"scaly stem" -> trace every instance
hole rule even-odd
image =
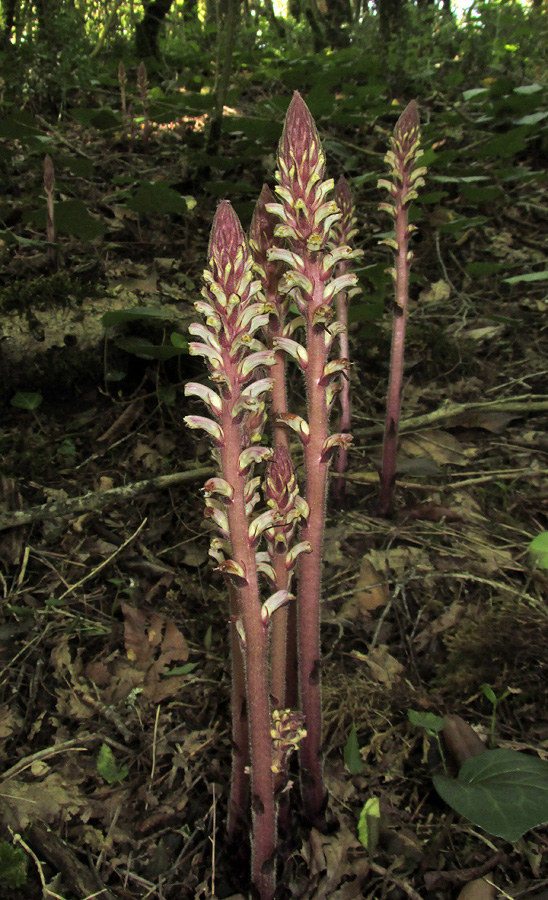
[[[379,510],[381,515],[390,517],[393,513],[393,486],[395,478],[403,377],[405,336],[407,313],[409,270],[407,259],[409,241],[408,236],[408,217],[407,210],[398,198],[396,205],[397,213],[395,223],[396,242],[398,246],[395,262],[396,277],[395,286],[394,318],[392,335],[390,371],[383,446],[382,467],[380,482]]]
[[[328,462],[337,446],[348,445],[350,436],[340,434],[329,436],[328,416],[337,388],[334,382],[348,367],[347,359],[328,361],[328,353],[343,326],[331,322],[333,315],[332,303],[337,292],[355,285],[357,279],[351,273],[332,278],[337,263],[354,256],[348,245],[327,250],[332,225],[342,217],[336,202],[325,199],[334,186],[332,180],[324,180],[325,160],[314,121],[301,96],[296,92],[288,110],[278,151],[277,193],[282,203],[267,204],[266,209],[282,221],[275,230],[275,237],[288,240],[290,249],[275,247],[268,252],[268,260],[287,263],[288,269],[279,285],[279,291],[294,300],[305,327],[305,347],[286,335],[275,340],[275,346],[294,357],[305,377],[308,421],[293,413],[278,417],[299,434],[303,446],[306,477],[306,501],[310,511],[300,536],[311,548],[300,562],[298,600],[299,688],[306,735],[300,746],[302,793],[306,815],[312,824],[321,827],[324,820],[325,794],[321,759],[322,729],[319,636],[322,551]]]
[[[299,569],[298,604],[298,658],[301,705],[307,734],[301,745],[300,754],[301,775],[306,816],[311,823],[321,827],[324,815],[326,796],[323,782],[321,681],[320,658],[320,608],[324,521],[327,484],[327,462],[322,462],[323,450],[329,434],[326,389],[322,382],[326,360],[325,335],[323,328],[313,327],[314,312],[323,301],[323,286],[318,262],[310,264],[306,272],[312,283],[316,286],[307,310],[307,338],[308,364],[305,374],[308,414],[308,420],[311,425],[309,442],[303,443],[306,481],[306,498],[310,511],[308,519],[302,530],[302,539],[310,543],[312,551],[301,558]]]
[[[391,364],[384,436],[379,505],[381,515],[388,516],[393,515],[393,487],[396,471],[396,461],[403,376],[405,334],[408,300],[409,270],[413,257],[409,247],[409,237],[416,228],[408,223],[408,210],[412,200],[418,196],[416,189],[424,184],[425,168],[415,166],[423,151],[419,150],[420,136],[420,125],[417,104],[412,100],[397,121],[390,143],[391,147],[385,157],[393,180],[380,179],[378,184],[389,191],[392,201],[380,204],[379,208],[391,215],[395,223],[395,236],[381,241],[393,250],[395,258],[395,266],[389,270],[395,284],[394,318],[391,355]]]
[[[249,764],[249,742],[244,661],[240,639],[237,632],[236,623],[239,613],[238,594],[234,585],[229,584],[230,608],[231,613],[230,634],[232,676],[231,691],[232,735],[232,770],[228,812],[227,838],[230,844],[236,848],[240,845],[243,837],[248,799],[248,789],[249,779],[245,769]]]
[[[289,304],[287,298],[281,296],[278,289],[281,272],[281,264],[267,260],[267,251],[276,245],[274,234],[276,220],[266,209],[266,204],[274,201],[274,197],[267,185],[263,185],[251,222],[249,239],[256,270],[264,291],[266,309],[270,313],[266,330],[266,345],[274,350],[274,363],[269,370],[273,381],[271,400],[272,437],[274,447],[283,446],[289,456],[289,443],[288,430],[279,419],[287,413],[286,358],[284,351],[275,348],[275,340],[283,335],[286,327],[285,320]],[[275,612],[272,618],[270,658],[271,662],[271,691],[274,708],[283,708],[287,705],[293,707],[297,706],[296,641],[291,639],[289,659],[288,656],[288,628],[289,616],[296,626],[295,603],[290,606],[284,605]],[[285,565],[285,554],[273,553],[272,563],[275,569],[277,589],[289,590],[290,575]]]
[[[245,663],[246,713],[248,718],[252,819],[252,880],[262,900],[272,900],[275,888],[276,806],[274,783],[268,657],[269,620],[278,607],[291,598],[286,591],[279,592],[262,603],[259,595],[257,545],[264,531],[279,524],[280,517],[271,510],[253,518],[252,513],[258,500],[258,479],[252,476],[254,465],[268,459],[273,452],[260,445],[266,414],[262,396],[272,388],[272,379],[257,376],[274,363],[274,351],[265,349],[254,334],[268,322],[257,281],[252,281],[252,259],[241,225],[228,201],[219,205],[213,224],[202,300],[194,305],[205,321],[191,324],[189,331],[203,340],[189,345],[190,354],[204,356],[217,391],[205,384],[187,383],[184,393],[201,397],[213,417],[185,416],[187,426],[205,430],[213,442],[219,474],[205,484],[206,513],[221,534],[211,542],[210,552],[231,586],[232,621],[240,642]],[[245,790],[242,742],[245,736],[239,656],[233,640],[234,703],[239,704],[234,712],[233,728],[239,745],[231,797],[231,835],[239,834]]]
[[[234,421],[233,404],[227,403],[224,408],[221,423],[224,436],[224,445],[220,451],[222,472],[225,479],[233,488],[232,501],[226,509],[229,528],[232,559],[236,561],[246,575],[238,590],[238,603],[243,633],[242,639],[247,689],[246,693],[250,740],[252,829],[252,880],[262,900],[272,900],[275,886],[274,854],[276,847],[276,808],[272,767],[272,743],[271,736],[270,691],[267,665],[268,655],[268,627],[262,617],[254,545],[249,536],[246,508],[246,477],[240,470],[239,424]]]
[[[335,188],[335,199],[341,213],[341,219],[333,225],[333,245],[336,247],[349,244],[357,233],[354,205],[349,184],[342,175]],[[348,332],[348,310],[350,298],[361,290],[356,287],[350,290],[340,291],[335,298],[337,321],[343,328],[339,335],[339,350],[341,358],[350,359]],[[338,432],[347,432],[351,425],[351,391],[349,374],[342,372],[340,378],[338,401],[340,412]],[[348,450],[341,446],[336,453],[335,468],[337,472],[341,476],[346,472],[348,459]],[[344,498],[346,483],[343,477],[333,479],[333,495],[338,502]],[[350,260],[342,260],[337,267],[337,275],[343,275],[348,271],[351,264]],[[362,251],[355,251],[355,256],[362,255]]]

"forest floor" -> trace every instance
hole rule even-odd
[[[288,898],[449,900],[469,882],[484,876],[498,887],[480,897],[547,897],[548,828],[537,827],[513,845],[461,819],[434,793],[431,776],[441,769],[435,741],[408,721],[408,710],[462,716],[486,743],[490,732],[492,706],[481,691],[485,682],[499,695],[510,692],[496,710],[495,745],[548,758],[548,578],[545,569],[533,568],[527,547],[534,536],[548,529],[548,333],[545,294],[538,284],[507,286],[496,279],[463,278],[463,264],[482,255],[482,244],[497,244],[502,259],[546,252],[545,218],[533,210],[503,213],[451,245],[440,243],[433,219],[425,219],[415,248],[395,518],[381,519],[376,511],[391,328],[389,313],[371,323],[351,325],[354,436],[344,503],[328,502],[323,598],[325,768],[331,813],[339,828],[327,835],[311,834],[298,822],[298,790],[294,799],[295,828],[279,880]],[[84,351],[68,339],[35,368],[9,375],[19,390],[40,393],[43,403],[35,409],[17,409],[7,403],[0,424],[3,509],[0,532],[2,619],[0,625],[0,838],[20,834],[27,864],[25,888],[0,886],[1,900],[47,896],[157,899],[224,898],[246,890],[243,873],[232,865],[223,845],[230,770],[229,660],[227,651],[227,600],[222,579],[209,562],[200,470],[211,465],[207,444],[184,427],[184,382],[198,371],[197,362],[183,355],[166,362],[139,359],[124,340],[150,337],[150,321],[137,319]],[[33,285],[33,322],[47,329],[52,300],[38,302],[52,279],[68,278],[68,294],[54,280],[54,307],[67,317],[80,308],[82,290],[73,272],[88,262],[97,269],[89,295],[98,317],[116,297],[118,310],[130,305],[179,309],[186,323],[197,298],[215,201],[196,192],[198,206],[186,216],[125,215],[107,199],[108,185],[131,167],[151,181],[178,167],[183,131],[174,131],[146,155],[92,145],[90,134],[76,127],[66,138],[89,157],[105,155],[103,176],[89,184],[88,210],[109,219],[103,245],[65,239],[61,275],[47,275],[47,261],[23,246],[3,257],[2,280]],[[375,263],[389,264],[375,236],[386,227],[370,189],[356,193],[359,223],[368,222],[358,240]],[[379,797],[384,828],[371,858],[358,840],[357,824],[365,800]],[[48,505],[91,494],[95,500],[70,513]],[[354,725],[360,764],[345,765],[345,748]],[[169,484],[133,491],[136,483],[155,477],[178,474]],[[29,511],[29,522],[8,529],[9,516],[19,508]],[[30,183],[40,178],[22,155],[18,164]],[[259,192],[264,174],[244,172]],[[164,322],[155,337],[160,345],[173,326]],[[302,402],[301,381],[291,376],[291,387]],[[520,188],[531,197],[538,189],[533,180]]]

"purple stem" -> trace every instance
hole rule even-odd
[[[323,302],[323,283],[320,263],[308,261],[304,272],[316,287],[307,307],[306,320],[308,363],[305,374],[310,439],[303,443],[306,479],[306,498],[310,511],[308,520],[301,532],[301,539],[310,543],[312,550],[301,558],[299,566],[298,604],[299,682],[302,711],[307,734],[300,746],[300,764],[305,813],[309,822],[321,828],[324,822],[326,795],[323,779],[321,679],[320,662],[320,605],[324,523],[327,486],[327,463],[322,461],[322,453],[329,434],[326,390],[322,383],[326,360],[325,329],[312,326],[314,313]]]
[[[403,377],[405,337],[407,312],[409,269],[407,258],[409,240],[407,232],[408,214],[399,196],[396,201],[397,207],[397,214],[395,222],[396,241],[398,246],[395,262],[396,275],[394,313],[391,352],[391,361],[386,413],[380,486],[379,512],[383,516],[393,516],[393,486],[395,478]]]
[[[394,318],[391,351],[391,363],[384,436],[382,466],[380,477],[379,511],[382,516],[393,516],[393,487],[395,479],[404,361],[405,334],[408,304],[409,271],[413,256],[409,248],[409,239],[415,227],[408,222],[408,212],[411,201],[417,197],[417,188],[424,184],[423,176],[427,169],[415,165],[422,154],[420,148],[420,124],[417,104],[413,99],[397,121],[390,143],[391,147],[385,158],[391,169],[392,180],[381,179],[378,184],[389,191],[392,202],[382,203],[379,208],[389,213],[395,221],[395,236],[381,241],[394,251],[395,265],[390,271],[395,284]]]

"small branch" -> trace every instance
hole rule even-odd
[[[422,900],[422,897],[413,889],[409,883],[393,874],[390,870],[379,865],[373,862],[370,862],[370,870],[381,876],[385,879],[385,882],[389,882],[401,890],[412,900]]]
[[[82,738],[72,739],[43,749],[21,759],[10,768],[4,771],[0,777],[0,783],[3,784],[32,766],[36,762],[45,760],[70,750],[75,751],[84,751],[88,749],[88,744],[104,740],[103,736],[97,735],[89,735]]]
[[[24,510],[6,511],[0,512],[0,531],[35,522],[73,516],[81,513],[104,509],[110,506],[126,503],[140,495],[152,491],[163,490],[181,483],[199,481],[215,473],[213,467],[203,467],[195,469],[169,474],[126,485],[101,492],[90,492],[82,496],[54,502]]]
[[[409,432],[440,421],[445,421],[450,424],[448,420],[461,417],[471,412],[478,412],[485,413],[494,412],[498,413],[505,412],[523,415],[528,413],[548,411],[548,400],[541,395],[533,395],[528,399],[523,401],[519,398],[497,401],[457,404],[450,403],[426,414],[401,421],[399,427],[399,433]],[[354,434],[363,437],[372,436],[383,433],[384,427],[381,423],[361,429],[354,429]]]

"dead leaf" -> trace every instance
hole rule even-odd
[[[463,604],[455,599],[450,605],[442,614],[428,624],[415,638],[413,642],[418,651],[422,651],[427,647],[434,637],[454,627],[457,623],[464,613],[465,608]]]
[[[79,789],[73,785],[65,782],[61,774],[53,773],[40,781],[28,782],[11,779],[3,785],[0,795],[1,818],[4,825],[9,825],[14,831],[21,832],[32,822],[40,821],[50,824],[59,817],[66,821],[82,812],[87,805],[87,801],[81,794]]]
[[[449,284],[442,280],[438,280],[440,281],[433,283],[427,288],[421,291],[419,295],[419,300],[421,304],[428,303],[439,303],[448,300],[451,292]]]
[[[464,466],[469,464],[467,453],[456,437],[449,432],[439,429],[433,429],[410,435],[404,436],[401,441],[400,448],[402,452],[411,457],[426,457],[440,464],[448,464]]]
[[[428,556],[421,547],[403,546],[396,546],[386,550],[373,550],[368,553],[368,557],[375,569],[380,572],[393,574],[397,578],[400,576],[407,574],[412,570],[420,571],[421,569],[426,572],[431,570],[432,566]]]
[[[504,325],[490,325],[471,329],[462,332],[461,335],[462,336],[480,343],[486,340],[490,340],[501,336],[506,326]]]
[[[6,705],[4,705],[0,711],[0,740],[3,740],[12,735],[15,730],[19,731],[22,725],[23,721],[20,715]]]
[[[132,458],[135,463],[140,463],[144,468],[156,473],[162,468],[163,462],[163,457],[157,450],[142,442],[138,442],[132,452]]]
[[[389,599],[389,590],[385,580],[378,572],[367,557],[363,557],[360,570],[356,584],[354,594],[346,600],[340,612],[339,618],[343,619],[352,620],[361,615],[370,616],[370,612],[378,607],[385,606]]]
[[[484,879],[485,878],[482,878],[471,881],[463,887],[456,900],[494,900],[496,894],[496,890],[495,886]]]
[[[480,755],[488,748],[481,739],[467,722],[458,715],[450,715],[445,717],[445,725],[442,732],[447,751],[452,756],[459,768],[468,757]]]
[[[308,842],[304,845],[302,853],[307,862],[310,875],[317,878],[318,883],[314,893],[315,900],[332,900],[336,897],[340,900],[352,900],[352,898],[362,896],[360,888],[369,870],[369,864],[363,848],[357,838],[343,822],[336,834],[326,835],[312,828]],[[353,875],[354,879],[350,882],[348,877]]]
[[[390,687],[396,682],[400,681],[400,677],[404,670],[404,666],[401,663],[388,653],[387,646],[382,644],[370,650],[368,654],[364,654],[358,651],[351,651],[351,656],[366,663],[377,681]]]

